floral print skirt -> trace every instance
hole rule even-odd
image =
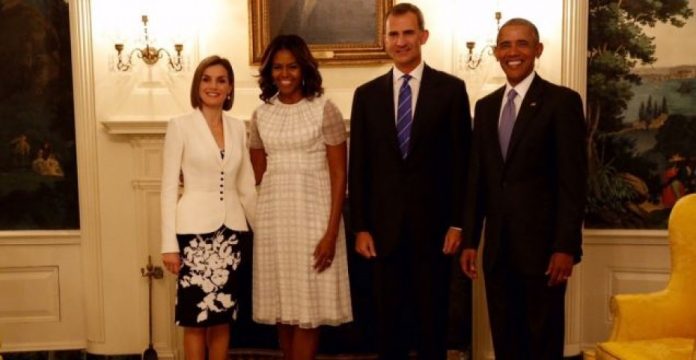
[[[223,225],[220,229],[214,232],[205,234],[176,234],[182,258],[182,266],[178,274],[175,314],[176,325],[188,327],[204,327],[229,323],[236,318],[238,309],[239,287],[238,270],[242,261],[249,261],[242,259],[242,242],[248,241],[248,233],[229,229]]]

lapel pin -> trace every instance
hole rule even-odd
[[[535,102],[531,102],[530,105],[532,107],[536,106],[538,104]]]

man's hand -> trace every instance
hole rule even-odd
[[[477,268],[476,264],[477,254],[477,250],[469,248],[470,249],[464,249],[460,257],[460,267],[464,274],[472,280],[477,279]]]
[[[457,250],[461,241],[461,229],[450,227],[447,232],[444,241],[443,249],[442,250],[445,255],[453,255]]]
[[[173,253],[162,253],[162,261],[165,268],[170,272],[175,275],[177,275],[181,266],[181,258],[179,252]]]
[[[544,274],[548,276],[548,286],[554,286],[567,281],[570,276],[571,276],[574,262],[573,256],[567,253],[560,252],[556,252],[552,254],[546,273]]]
[[[374,241],[370,233],[366,231],[356,232],[356,238],[355,249],[357,253],[364,257],[368,259],[373,258],[377,256],[374,245]]]

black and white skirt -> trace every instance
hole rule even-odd
[[[188,327],[205,327],[229,323],[236,318],[238,309],[239,290],[239,269],[242,262],[242,243],[248,239],[247,233],[229,229],[223,225],[220,229],[214,232],[205,234],[176,234],[182,258],[182,266],[178,274],[175,313],[175,321],[177,325]]]

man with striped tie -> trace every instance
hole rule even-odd
[[[437,360],[445,359],[445,339],[451,255],[455,253],[460,243],[471,122],[467,94],[463,80],[431,68],[422,62],[421,47],[429,39],[421,11],[410,3],[398,3],[387,13],[385,44],[394,66],[388,73],[364,84],[355,91],[352,107],[349,178],[349,193],[351,212],[351,226],[356,235],[356,251],[374,264],[374,286],[379,354],[381,359],[407,359],[410,343],[408,339],[414,338],[419,359]]]

